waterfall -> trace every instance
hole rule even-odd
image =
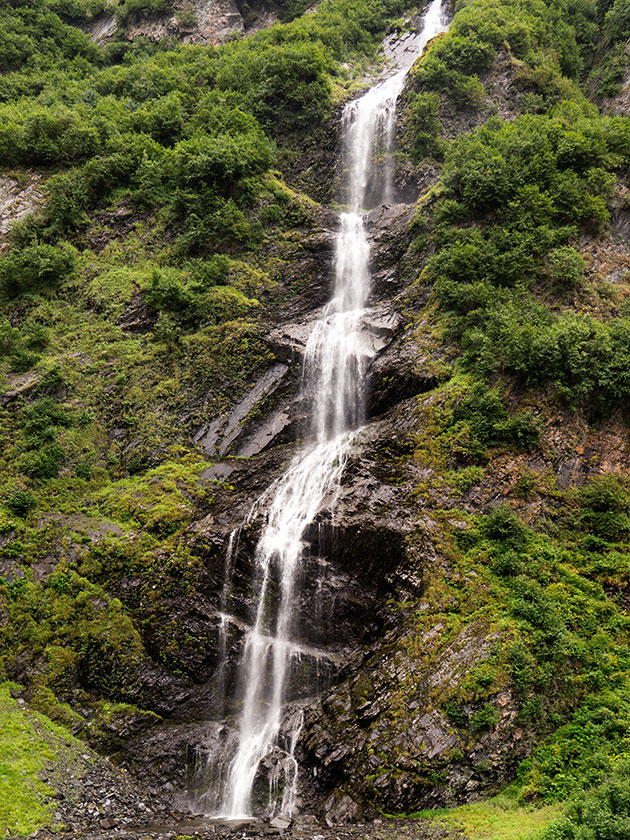
[[[269,508],[254,557],[256,610],[251,626],[246,633],[239,669],[243,694],[238,731],[224,743],[222,755],[214,758],[221,769],[216,775],[223,786],[217,810],[223,818],[238,819],[252,815],[252,790],[261,763],[272,754],[281,756],[269,778],[270,790],[279,787],[278,771],[284,773],[280,808],[287,814],[295,810],[298,770],[294,752],[303,719],[296,713],[284,748],[278,742],[285,708],[287,676],[292,662],[304,653],[295,626],[294,604],[305,531],[324,508],[333,509],[351,443],[364,418],[367,364],[372,354],[361,326],[370,289],[369,262],[370,251],[362,213],[392,199],[392,157],[395,123],[396,102],[404,84],[406,73],[429,39],[442,30],[441,0],[433,0],[425,15],[423,30],[400,60],[397,72],[372,87],[365,95],[347,105],[343,114],[344,154],[347,167],[347,211],[340,214],[336,245],[334,294],[313,329],[305,351],[303,388],[311,406],[310,437],[284,473],[266,492],[255,509]],[[225,648],[225,619],[222,614],[220,645]]]

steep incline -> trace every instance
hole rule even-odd
[[[301,666],[311,700],[291,684],[305,718],[290,755],[300,763],[300,808],[332,823],[478,800],[518,780],[494,809],[551,803],[538,814],[543,824],[577,796],[552,838],[573,838],[599,819],[617,831],[625,818],[630,718],[628,629],[630,530],[628,411],[630,356],[628,171],[630,132],[622,97],[603,77],[624,61],[624,4],[470,0],[414,66],[400,101],[391,203],[366,214],[372,290],[363,336],[371,358],[365,424],[348,451],[333,516],[326,508],[302,534],[306,574],[291,599],[292,617],[304,630]],[[357,97],[388,24],[395,44],[404,2],[331,0],[301,17],[216,48],[120,38],[98,48],[50,1],[28,6],[0,5],[0,158],[8,191],[2,218],[0,361],[3,366],[0,543],[0,658],[14,696],[67,726],[143,778],[154,803],[189,790],[206,757],[207,721],[219,663],[224,684],[234,683],[250,625],[252,562],[260,536],[260,521],[244,527],[232,555],[231,631],[235,647],[222,649],[226,546],[258,497],[286,471],[307,431],[309,399],[300,389],[308,335],[330,292],[337,213],[329,209],[345,176],[340,156],[342,102]],[[135,804],[122,814],[90,814],[84,822],[131,819]],[[36,207],[6,234],[5,216]],[[387,150],[376,147],[375,166],[384,166]],[[99,11],[81,5],[84,22]]]

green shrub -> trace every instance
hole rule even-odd
[[[503,401],[497,391],[488,388],[483,383],[475,383],[470,390],[453,408],[451,426],[458,440],[458,448],[466,455],[473,458],[485,457],[487,447],[492,447],[504,444],[511,445],[530,450],[537,445],[539,440],[539,426],[530,413],[524,413],[510,417]]]
[[[470,715],[469,722],[470,727],[473,732],[479,732],[491,729],[496,725],[500,717],[498,709],[491,702],[487,702]]]
[[[36,480],[43,481],[56,477],[67,454],[58,441],[60,429],[83,425],[91,421],[91,417],[84,412],[70,411],[50,398],[46,397],[36,401],[25,408],[21,420],[21,427],[23,443],[22,448],[23,452],[18,463],[20,470],[26,475]]]
[[[461,337],[465,366],[484,378],[502,371],[518,376],[527,385],[555,382],[559,393],[571,402],[593,402],[603,407],[630,396],[630,326],[624,317],[602,324],[589,315],[553,314],[535,300],[531,292],[542,279],[557,289],[572,289],[582,282],[585,261],[568,243],[583,226],[600,226],[608,217],[606,202],[612,192],[614,176],[608,169],[630,158],[630,129],[616,118],[598,117],[589,107],[563,102],[549,115],[523,115],[511,123],[490,119],[483,128],[457,139],[447,151],[442,177],[444,192],[437,205],[435,239],[438,249],[426,267],[441,306],[448,314],[452,335]],[[522,431],[527,439],[531,433],[525,426]]]
[[[518,553],[511,548],[506,551],[502,551],[492,563],[491,568],[496,574],[502,577],[513,577],[519,574],[523,571],[523,563],[522,559]]]
[[[4,502],[5,506],[14,514],[21,517],[26,516],[30,511],[36,507],[37,501],[35,497],[29,490],[23,489],[18,489],[9,493]]]
[[[18,250],[12,249],[6,256],[0,257],[0,290],[6,297],[13,298],[26,292],[34,292],[57,287],[73,273],[76,265],[76,252],[70,245],[64,244],[56,246],[44,244],[34,244]]]
[[[326,73],[327,61],[319,45],[301,42],[269,45],[263,50],[257,49],[255,42],[252,49],[237,47],[231,53],[227,52],[217,75],[217,86],[224,90],[237,90],[245,95],[253,112],[267,130],[276,135],[305,128],[321,121],[330,107],[331,87]]]
[[[438,116],[439,112],[439,96],[435,93],[426,92],[415,94],[412,98],[408,108],[405,113],[405,136],[411,158],[418,163],[426,156],[439,154],[441,150],[441,145],[439,137],[441,127]]]
[[[39,480],[45,480],[57,477],[64,455],[64,450],[58,443],[51,443],[43,446],[36,451],[30,451],[26,453],[20,458],[19,467],[23,473],[31,478]]]
[[[610,38],[617,40],[626,40],[630,35],[630,4],[629,0],[615,0],[612,6],[606,14],[605,19],[605,29]]]
[[[616,475],[609,474],[594,478],[580,490],[580,498],[582,509],[580,519],[582,526],[596,536],[611,542],[617,542],[630,533],[630,493]]]
[[[523,548],[527,541],[528,535],[528,530],[512,510],[504,505],[496,507],[483,519],[480,527],[483,534],[489,539],[499,543],[504,547],[518,550]]]
[[[564,288],[572,289],[579,285],[584,278],[585,262],[581,255],[572,247],[568,246],[563,246],[551,250],[546,258],[546,264],[548,275],[552,282]]]
[[[565,817],[544,831],[543,840],[625,840],[630,834],[630,761],[624,761],[615,768],[609,779],[594,790],[580,794],[570,803]]]
[[[38,353],[22,348],[17,350],[10,356],[10,366],[12,371],[19,374],[26,372],[36,365],[40,359],[40,355]]]

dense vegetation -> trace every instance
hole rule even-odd
[[[606,236],[615,213],[623,212],[630,153],[630,121],[624,116],[602,115],[578,85],[600,71],[594,57],[621,55],[630,31],[624,30],[624,3],[518,3],[477,0],[462,5],[449,32],[414,69],[412,85],[406,94],[403,141],[409,154],[421,165],[429,157],[441,161],[440,183],[423,203],[416,221],[418,251],[429,254],[419,284],[428,284],[440,309],[445,339],[459,348],[453,364],[466,386],[451,384],[450,409],[430,428],[431,442],[420,447],[418,458],[442,451],[451,484],[463,495],[493,470],[488,447],[515,445],[532,449],[541,445],[533,419],[522,413],[506,421],[500,395],[508,390],[528,407],[541,399],[562,412],[581,412],[593,422],[606,423],[623,406],[625,418],[630,396],[630,330],[627,271],[615,286],[597,276],[597,264],[583,245]],[[548,737],[521,769],[511,795],[522,801],[570,801],[565,817],[548,828],[544,838],[622,838],[628,833],[628,724],[630,712],[626,602],[630,501],[626,479],[603,475],[578,491],[560,491],[536,472],[526,469],[512,476],[511,505],[498,508],[459,535],[453,557],[459,573],[485,575],[493,592],[485,609],[494,621],[510,625],[513,642],[498,649],[471,684],[443,703],[454,725],[491,729],[497,720],[497,707],[485,700],[508,675],[519,696],[520,720]],[[536,520],[533,534],[512,511],[540,494],[546,499],[547,517]],[[461,113],[479,127],[453,137]],[[498,73],[510,96],[502,101],[490,73]],[[516,440],[505,434],[510,426],[524,430]],[[495,114],[509,108],[509,121]]]

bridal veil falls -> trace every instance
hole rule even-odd
[[[291,705],[287,721],[288,684],[295,681],[295,666],[305,656],[326,657],[325,651],[312,651],[301,637],[295,610],[305,531],[323,509],[334,510],[335,500],[352,440],[365,419],[366,375],[372,352],[363,323],[370,292],[370,246],[365,230],[364,213],[393,199],[393,151],[397,102],[409,69],[430,39],[446,28],[440,0],[433,0],[424,15],[422,29],[397,61],[397,69],[343,109],[342,122],[346,209],[339,216],[335,250],[333,294],[310,333],[304,357],[302,391],[310,412],[307,437],[282,476],[268,488],[249,516],[264,518],[252,565],[253,615],[242,640],[236,687],[238,712],[220,725],[221,735],[207,752],[211,783],[200,802],[205,811],[226,819],[243,819],[255,814],[292,813],[297,812],[299,767],[294,754],[302,721],[299,706]],[[234,533],[228,546],[220,628],[220,657],[224,658],[229,641],[230,609],[230,578],[239,534]],[[225,691],[221,662],[216,678],[218,695]],[[258,785],[266,791],[264,796],[253,794]]]

